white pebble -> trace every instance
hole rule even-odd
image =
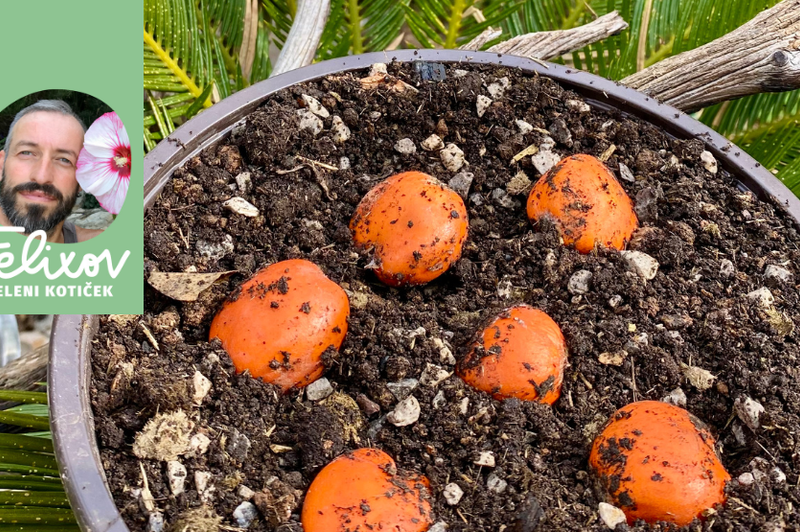
[[[164,515],[160,512],[154,511],[149,514],[148,519],[148,532],[162,532],[164,528]]]
[[[400,427],[410,425],[414,423],[419,419],[420,413],[420,405],[416,398],[412,395],[397,404],[394,410],[387,415],[387,420],[395,426]]]
[[[792,272],[782,267],[774,265],[767,265],[764,274],[766,278],[773,278],[783,282],[790,282],[792,278]]]
[[[433,338],[432,340],[434,344],[439,350],[440,358],[440,362],[447,364],[454,365],[456,361],[451,349],[446,345],[444,341],[439,338]]]
[[[609,299],[608,304],[611,308],[616,308],[621,304],[623,300],[622,296],[618,295],[614,295]]]
[[[340,158],[339,165],[339,169],[342,170],[346,170],[351,168],[351,164],[349,158],[344,156]]]
[[[196,249],[201,256],[211,259],[219,259],[223,257],[227,254],[233,252],[235,248],[232,236],[227,233],[224,237],[223,242],[219,243],[214,243],[204,240],[198,240],[196,243]]]
[[[453,77],[458,78],[466,76],[468,73],[468,71],[461,69],[454,69],[453,72]]]
[[[626,516],[623,510],[605,502],[599,502],[598,511],[600,517],[609,529],[613,530],[620,524],[628,522]]]
[[[492,99],[489,98],[483,95],[478,95],[476,101],[476,107],[478,116],[481,117],[483,116],[488,108],[492,103]]]
[[[323,377],[313,382],[306,387],[306,398],[310,401],[318,401],[326,398],[333,393],[333,389],[329,380]]]
[[[730,260],[726,259],[722,259],[720,262],[720,275],[724,277],[730,277],[735,272],[735,268],[733,264]]]
[[[716,175],[718,167],[717,162],[713,155],[708,151],[704,150],[700,156],[701,161],[705,169],[711,173]]]
[[[410,155],[416,153],[416,147],[413,141],[409,138],[404,138],[397,141],[394,146],[394,149],[398,152],[405,155]]]
[[[200,496],[201,501],[206,502],[210,502],[212,494],[215,488],[209,484],[212,474],[207,471],[196,471],[194,476],[195,480],[195,486],[197,491]]]
[[[464,397],[459,404],[459,410],[462,415],[466,415],[468,411],[470,401],[468,397]]]
[[[582,101],[572,99],[565,102],[568,108],[575,110],[582,113],[584,112],[588,112],[592,109],[588,104]]]
[[[387,387],[398,400],[402,400],[408,397],[418,385],[419,381],[413,378],[407,378],[394,382],[387,383]]]
[[[787,477],[783,471],[779,467],[774,467],[770,472],[770,477],[775,484],[781,484],[785,482]]]
[[[382,114],[378,111],[371,111],[369,114],[370,119],[372,120],[376,120],[382,116]]]
[[[323,121],[313,113],[307,109],[296,110],[299,117],[299,122],[298,126],[300,130],[308,129],[316,136],[323,130]]]
[[[449,505],[454,506],[458,504],[463,496],[464,492],[457,483],[448,483],[443,490],[443,495],[446,501]]]
[[[247,486],[242,484],[238,487],[237,493],[242,500],[249,500],[253,498],[256,492]]]
[[[752,291],[747,294],[747,297],[751,300],[757,303],[761,306],[765,308],[769,308],[774,302],[774,298],[770,290],[765,287],[763,287],[756,290]]]
[[[259,209],[246,200],[240,197],[233,197],[224,202],[223,206],[227,209],[235,213],[248,217],[255,217],[259,215]]]
[[[436,410],[442,406],[447,402],[445,397],[444,390],[440,390],[434,397],[432,401],[432,405]]]
[[[194,389],[193,400],[194,404],[201,405],[203,400],[207,395],[211,389],[212,385],[211,381],[198,371],[196,371],[193,378]]]
[[[592,272],[585,270],[579,270],[572,275],[568,282],[568,290],[572,295],[584,294],[588,292],[590,288],[589,285],[592,278]]]
[[[755,481],[754,475],[750,472],[746,472],[739,475],[737,479],[741,485],[748,486],[752,485]]]
[[[507,77],[503,77],[492,83],[487,86],[487,91],[494,99],[498,99],[502,97],[506,89],[510,86],[510,82]]]
[[[544,149],[544,143],[538,152],[531,156],[531,162],[540,174],[544,174],[561,161],[561,157],[558,153],[553,152],[551,148]]]
[[[662,402],[669,403],[679,407],[685,408],[687,403],[687,398],[682,388],[678,387],[670,392],[664,397],[662,398]]]
[[[435,387],[443,381],[450,377],[452,373],[434,364],[427,363],[425,369],[422,374],[419,381],[423,386]]]
[[[210,444],[210,439],[206,435],[201,433],[197,433],[192,436],[190,440],[190,448],[194,456],[198,456],[202,455],[206,453]]]
[[[643,278],[647,280],[651,280],[655,277],[659,267],[659,263],[651,256],[639,251],[621,251],[620,254],[625,261],[629,269]]]
[[[331,129],[332,133],[332,139],[337,143],[343,143],[349,139],[351,135],[351,130],[343,121],[340,116],[334,116],[332,119],[332,125]]]
[[[446,147],[439,152],[443,165],[450,171],[454,173],[458,171],[465,163],[464,152],[456,145],[450,142]]]
[[[318,116],[322,118],[326,118],[331,115],[328,110],[315,98],[308,95],[303,94],[301,97],[306,104],[307,108],[313,113]]]
[[[449,181],[448,185],[451,189],[458,193],[462,198],[466,199],[468,195],[470,188],[474,178],[474,174],[470,172],[462,171],[453,176]]]
[[[507,487],[507,482],[499,477],[495,473],[491,473],[487,479],[487,487],[489,490],[499,494],[503,493]]]
[[[184,487],[187,474],[186,468],[178,461],[167,461],[167,475],[171,493],[176,496],[184,492]]]
[[[734,403],[734,410],[739,419],[743,422],[752,430],[757,430],[760,426],[759,418],[762,413],[764,413],[765,409],[759,402],[749,397],[741,398],[743,397],[737,397]]]
[[[251,502],[245,501],[240,504],[233,512],[233,516],[236,521],[238,526],[242,528],[248,528],[258,515],[258,511],[255,505]]]
[[[515,123],[517,126],[521,134],[526,134],[532,131],[533,131],[533,126],[529,123],[525,121],[521,120],[516,120]]]
[[[628,166],[620,162],[619,165],[620,177],[625,180],[629,182],[634,182],[635,178],[633,173]]]
[[[446,523],[442,521],[438,521],[438,522],[431,526],[428,530],[428,532],[445,532],[448,527]]]
[[[245,193],[249,193],[251,186],[251,176],[250,172],[244,172],[239,174],[235,178],[236,182],[240,192]]]
[[[496,463],[494,453],[490,451],[484,451],[479,454],[478,458],[472,462],[478,466],[491,467],[495,467]]]
[[[421,142],[421,146],[423,150],[430,151],[435,151],[440,150],[444,148],[444,143],[442,139],[437,134],[433,134]]]
[[[388,74],[387,65],[384,63],[373,63],[371,67],[369,74],[370,77],[380,74]]]

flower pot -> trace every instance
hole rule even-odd
[[[659,103],[640,93],[588,73],[512,56],[453,50],[405,50],[388,53],[375,53],[332,60],[305,67],[262,82],[235,94],[205,111],[178,129],[147,156],[144,162],[145,210],[151,207],[174,171],[199,152],[220,140],[274,92],[298,83],[337,73],[368,67],[373,63],[392,61],[408,62],[417,60],[501,65],[552,78],[563,86],[580,94],[592,106],[603,109],[615,109],[649,122],[678,139],[700,138],[721,166],[739,180],[742,187],[750,190],[763,200],[771,198],[780,205],[800,224],[800,201],[781,183],[747,154],[707,127],[675,109]],[[54,321],[51,346],[49,397],[51,418],[57,456],[68,495],[82,529],[98,532],[127,530],[109,492],[96,444],[89,391],[91,374],[90,360],[91,340],[97,329],[98,319],[92,316],[58,316]]]

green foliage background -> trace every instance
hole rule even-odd
[[[568,29],[588,22],[615,9],[630,25],[628,30],[556,60],[617,81],[666,57],[698,47],[727,33],[779,2],[775,0],[331,0],[331,13],[317,52],[317,60],[391,48],[455,48],[469,41],[487,27],[502,27],[502,36],[490,44],[529,32]],[[149,150],[180,123],[225,96],[269,76],[272,68],[269,52],[283,45],[297,11],[297,0],[263,0],[257,3],[246,0],[146,0],[144,10],[144,72],[145,76],[144,147]],[[694,114],[697,118],[740,145],[800,196],[800,90],[775,94],[762,94],[709,107]],[[254,54],[240,54],[241,43],[255,41]],[[251,20],[258,19],[255,35],[247,31]],[[645,54],[636,60],[642,45]]]

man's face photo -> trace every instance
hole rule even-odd
[[[11,131],[4,150],[0,152],[0,208],[11,225],[24,227],[27,234],[40,229],[51,235],[53,231],[70,213],[77,199],[78,185],[75,175],[77,159],[83,144],[84,132],[82,126],[74,117],[52,111],[34,111],[21,117]]]

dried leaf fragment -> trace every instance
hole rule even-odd
[[[203,291],[210,287],[214,282],[223,277],[237,272],[235,270],[220,272],[206,273],[162,272],[153,272],[148,279],[149,284],[155,289],[164,295],[172,299],[180,301],[195,301]]]
[[[690,366],[684,363],[681,363],[681,367],[683,371],[684,375],[691,384],[700,391],[704,391],[710,388],[716,379],[716,377],[707,370],[694,366]]]

